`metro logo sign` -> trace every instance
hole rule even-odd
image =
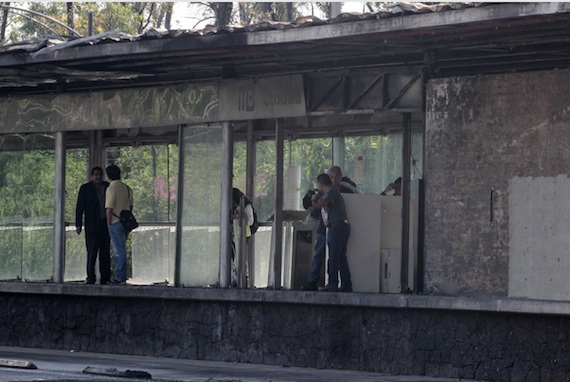
[[[286,76],[257,78],[253,79],[224,80],[219,82],[219,120],[242,120],[306,116],[306,108],[303,81],[302,75],[290,75]]]

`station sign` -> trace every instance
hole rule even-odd
[[[306,115],[306,106],[302,74],[282,76],[257,78],[229,80],[221,81],[219,87],[219,120],[243,120],[273,118],[294,117]]]

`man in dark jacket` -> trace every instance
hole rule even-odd
[[[100,167],[94,167],[91,171],[91,181],[81,186],[79,191],[76,209],[76,230],[77,234],[81,234],[83,223],[83,216],[85,216],[85,231],[87,254],[87,284],[94,284],[96,279],[95,268],[97,257],[99,254],[99,261],[101,278],[99,283],[106,284],[110,281],[110,239],[107,227],[105,208],[105,193],[109,183],[103,180],[103,169]]]

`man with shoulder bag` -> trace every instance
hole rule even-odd
[[[126,243],[129,231],[125,227],[121,221],[120,216],[125,215],[122,211],[130,211],[132,217],[133,201],[133,192],[131,188],[121,181],[121,172],[118,166],[112,165],[106,168],[107,177],[110,181],[110,184],[106,191],[106,200],[105,205],[106,211],[107,225],[114,251],[116,272],[115,278],[111,283],[118,284],[126,284],[127,274],[127,266]]]

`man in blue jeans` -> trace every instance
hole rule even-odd
[[[333,184],[328,174],[322,174],[317,177],[317,183],[318,189],[322,196],[319,200],[314,199],[312,202],[313,209],[321,209],[323,221],[328,230],[327,235],[327,242],[329,249],[328,283],[326,286],[319,288],[320,291],[331,292],[339,291],[338,284],[339,270],[341,277],[341,286],[340,291],[345,292],[352,292],[352,286],[351,277],[346,254],[347,244],[350,234],[350,225],[347,218],[344,200],[340,192]]]
[[[106,191],[106,199],[105,203],[107,223],[110,238],[113,245],[114,251],[116,271],[116,276],[112,283],[117,284],[126,284],[127,274],[127,266],[126,243],[128,235],[118,217],[123,209],[132,211],[133,207],[133,193],[131,188],[120,180],[121,174],[119,167],[115,165],[111,165],[106,168],[107,177],[110,180],[110,184]]]
[[[316,242],[313,255],[310,272],[307,284],[300,288],[301,290],[308,291],[317,291],[319,280],[321,276],[321,270],[326,254],[326,228],[323,222],[320,210],[316,209],[311,212],[311,218],[315,219],[319,221],[316,233]],[[341,193],[359,193],[354,183],[348,178],[342,176],[342,172],[340,166],[332,166],[329,171],[329,176],[333,186],[337,188]],[[303,205],[305,209],[310,209],[312,197],[318,201],[323,195],[317,190],[309,190],[303,198]],[[343,289],[343,291],[349,292],[351,289]],[[344,268],[348,269],[348,265]]]

